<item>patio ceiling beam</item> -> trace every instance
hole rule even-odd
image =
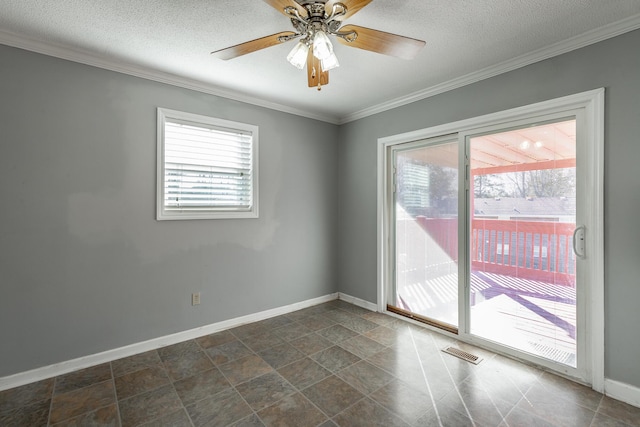
[[[543,170],[561,168],[568,168],[576,166],[576,158],[571,159],[567,159],[553,160],[530,163],[523,163],[510,165],[496,166],[480,168],[472,168],[472,175],[487,175],[500,173],[519,172],[538,170]]]

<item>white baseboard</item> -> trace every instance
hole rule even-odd
[[[338,293],[338,299],[343,300],[347,302],[374,312],[378,310],[377,304],[372,303],[368,301],[342,293]]]
[[[610,397],[640,408],[640,388],[621,382],[609,379],[605,379],[605,394]]]
[[[148,351],[218,332],[245,324],[254,322],[289,313],[339,298],[339,294],[335,293],[320,297],[228,320],[161,337],[82,357],[0,378],[0,391],[12,388],[86,368]]]

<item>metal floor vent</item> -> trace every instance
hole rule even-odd
[[[454,347],[448,347],[442,350],[442,351],[474,364],[479,364],[482,360],[482,358]]]

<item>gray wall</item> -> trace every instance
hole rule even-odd
[[[336,292],[337,162],[337,126],[11,48],[0,45],[0,377],[244,315],[294,303]],[[242,220],[155,221],[156,110],[158,106],[258,125],[260,130],[260,219]],[[202,305],[190,306],[191,292],[201,291]]]
[[[640,388],[640,342],[636,331],[640,321],[640,231],[638,224],[640,212],[640,179],[638,172],[640,151],[640,31],[635,31],[618,37],[493,78],[341,126],[340,130],[339,183],[339,266],[338,275],[341,292],[376,303],[376,147],[378,138],[460,120],[602,87],[606,87],[605,156],[605,311],[606,333],[605,376]]]
[[[636,219],[640,210],[640,181],[636,164],[640,156],[640,54],[640,30],[537,64],[340,127],[2,46],[0,50],[0,333],[0,377],[204,325],[340,291],[376,303],[376,142],[380,138],[606,86],[605,209],[606,377],[640,387],[640,342],[633,333],[640,322],[640,230]],[[155,222],[155,111],[158,106],[260,125],[260,219]],[[202,306],[190,307],[190,293],[202,291]]]

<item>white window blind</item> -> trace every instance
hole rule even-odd
[[[162,187],[158,195],[162,202],[158,215],[158,219],[230,218],[245,217],[257,217],[257,208],[255,202],[255,149],[257,138],[257,127],[184,113],[159,110],[159,119],[162,123],[162,158]]]

